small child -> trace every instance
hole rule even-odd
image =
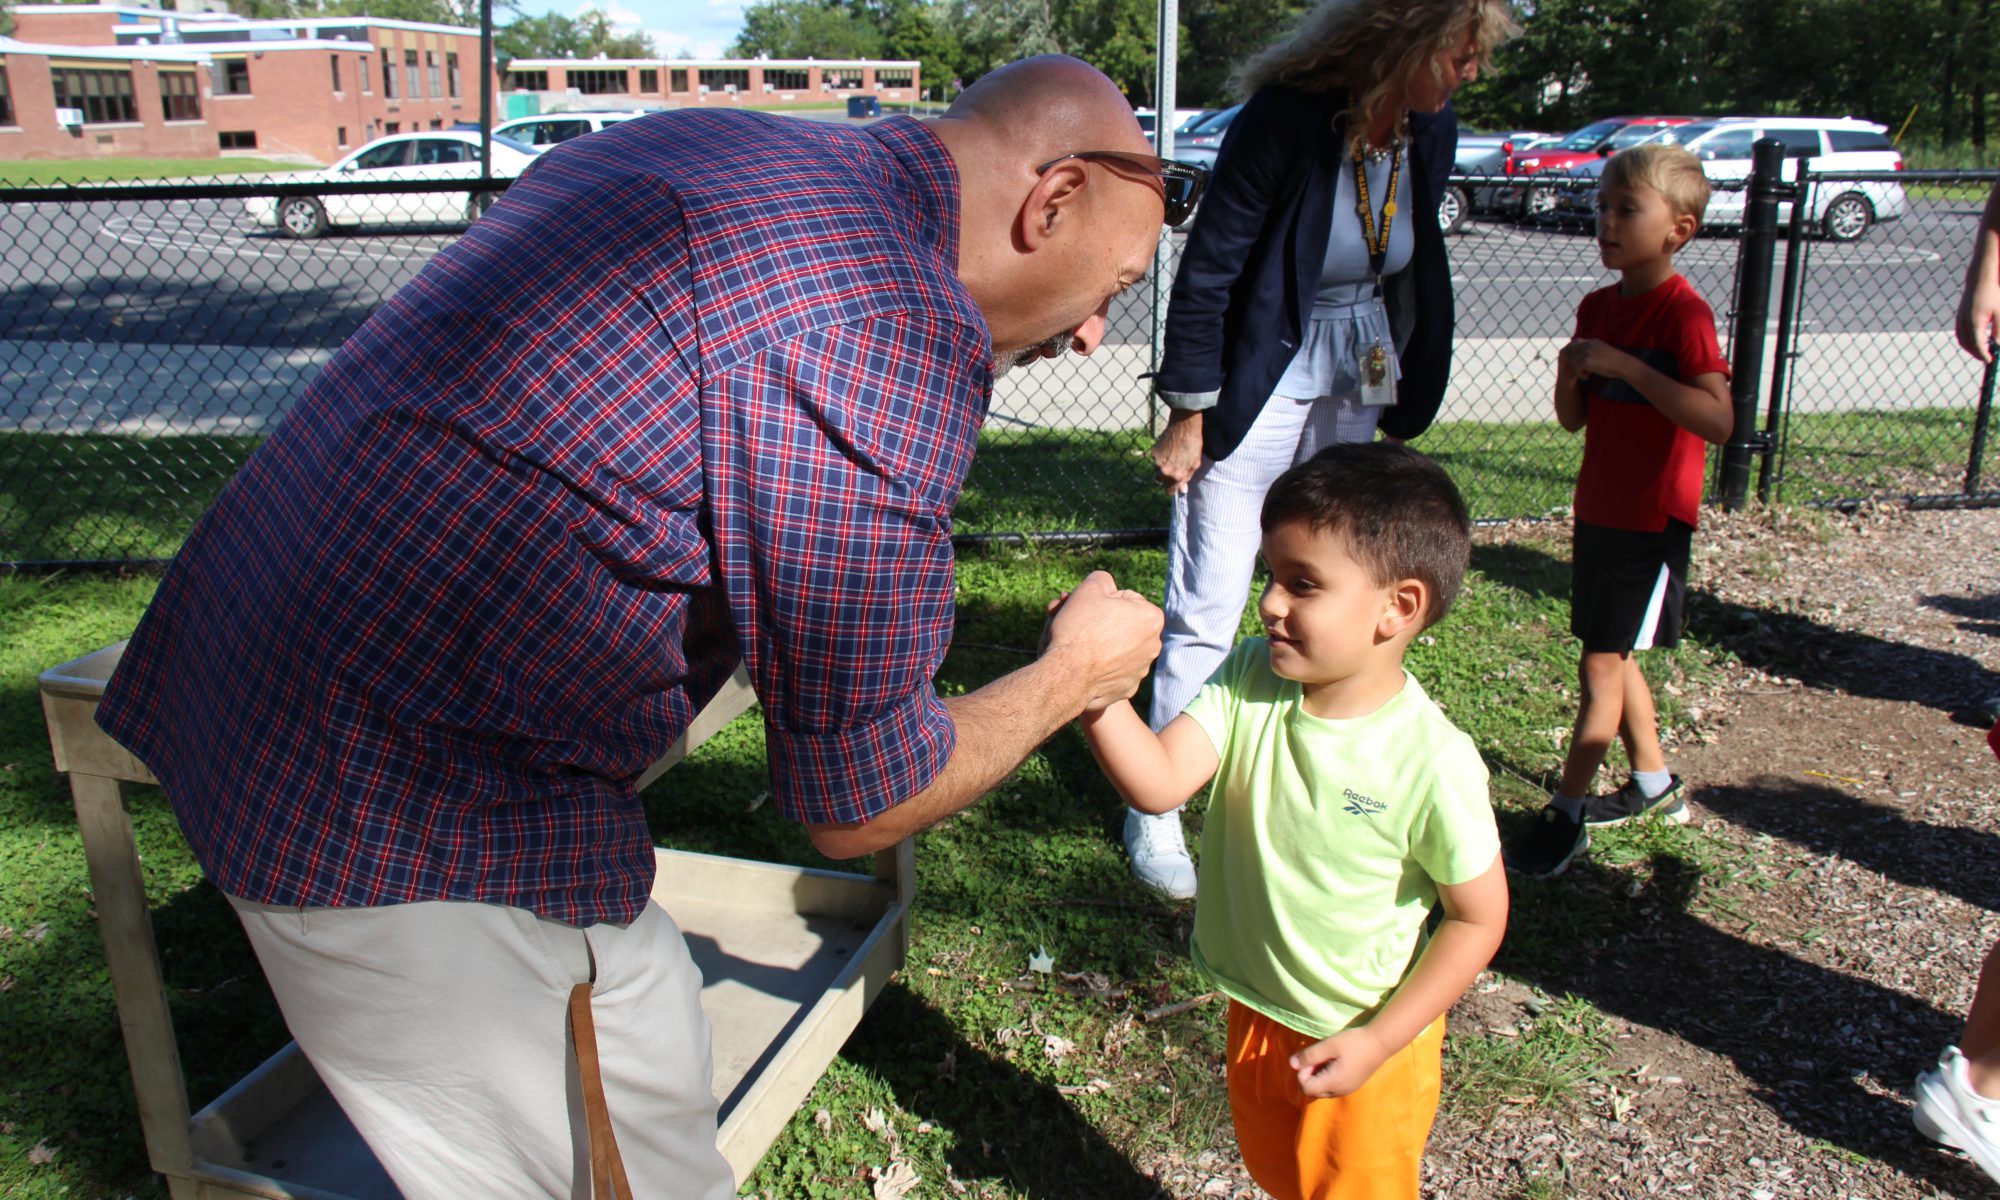
[[[1504,933],[1509,903],[1483,761],[1470,739],[1448,721],[1402,664],[1409,641],[1447,612],[1470,556],[1468,512],[1447,474],[1427,458],[1395,443],[1333,445],[1278,478],[1262,505],[1262,553],[1270,577],[1257,606],[1268,636],[1241,641],[1184,711],[1155,735],[1127,701],[1082,718],[1099,764],[1133,809],[1171,812],[1214,777],[1198,872],[1193,960],[1229,998],[1227,1072],[1232,1115],[1246,1168],[1276,1198],[1418,1196],[1420,1161],[1440,1096],[1443,1015],[1489,961]],[[1425,922],[1440,903],[1444,919],[1427,939]]]
[[[1585,449],[1575,492],[1571,632],[1582,641],[1579,711],[1558,789],[1526,837],[1507,851],[1507,867],[1535,878],[1557,876],[1589,845],[1589,825],[1616,825],[1651,812],[1676,823],[1688,820],[1679,778],[1668,772],[1658,737],[1653,699],[1633,652],[1678,643],[1691,539],[1701,504],[1707,444],[1726,442],[1734,426],[1726,363],[1720,353],[1712,310],[1674,267],[1673,255],[1697,235],[1711,190],[1697,159],[1680,146],[1646,144],[1621,152],[1607,162],[1599,190],[1598,239],[1601,262],[1622,274],[1621,283],[1588,294],[1579,305],[1575,337],[1558,355],[1554,410],[1565,431],[1585,430]],[[1610,795],[1594,795],[1593,781],[1614,736],[1623,739],[1631,780]]]

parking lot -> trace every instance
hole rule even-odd
[[[238,201],[21,205],[0,211],[0,238],[10,283],[0,298],[0,424],[12,429],[255,432],[269,427],[341,341],[462,230],[456,225],[295,241],[251,226]],[[1901,406],[1964,394],[1964,364],[1949,351],[1948,327],[1978,206],[1972,201],[1914,200],[1906,220],[1876,227],[1858,243],[1811,243],[1811,285],[1801,320],[1800,402]],[[1445,419],[1538,420],[1545,415],[1549,353],[1567,336],[1577,298],[1609,281],[1588,235],[1560,228],[1474,221],[1450,241],[1458,310],[1454,381]],[[1107,346],[1092,358],[1037,364],[1001,381],[993,417],[1000,426],[1130,428],[1146,425],[1151,316],[1149,288],[1120,300]],[[1682,254],[1682,269],[1714,305],[1727,339],[1738,238],[1710,231]],[[1935,389],[1853,386],[1873,374],[1935,376]]]

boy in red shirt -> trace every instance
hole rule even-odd
[[[1505,853],[1508,868],[1537,878],[1558,875],[1589,845],[1589,825],[1615,825],[1649,813],[1680,823],[1688,819],[1678,777],[1668,773],[1658,738],[1653,698],[1633,652],[1678,643],[1690,545],[1702,495],[1707,443],[1724,443],[1734,426],[1726,362],[1721,355],[1711,308],[1674,268],[1673,256],[1699,229],[1711,189],[1695,156],[1678,146],[1647,144],[1623,151],[1607,162],[1599,191],[1598,242],[1603,265],[1621,272],[1621,283],[1586,295],[1579,307],[1574,339],[1559,352],[1555,393],[1556,418],[1567,431],[1585,430],[1585,450],[1576,489],[1571,630],[1582,642],[1580,708],[1559,788],[1525,838]],[[1593,781],[1614,736],[1622,739],[1633,776],[1612,794],[1593,795]]]

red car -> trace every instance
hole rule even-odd
[[[1624,148],[1646,140],[1666,128],[1691,123],[1699,118],[1688,116],[1619,116],[1599,120],[1574,131],[1555,142],[1533,149],[1510,152],[1505,160],[1503,170],[1506,175],[1534,176],[1551,173],[1562,176],[1578,163],[1609,156]],[[1555,193],[1552,188],[1527,186],[1520,189],[1520,213],[1528,217],[1541,217],[1554,207]]]

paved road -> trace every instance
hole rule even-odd
[[[255,431],[283,412],[330,351],[460,231],[454,227],[335,236],[303,243],[250,227],[236,201],[19,206],[0,210],[0,260],[10,283],[0,290],[0,425],[8,428]],[[1917,201],[1905,221],[1877,227],[1862,243],[1810,243],[1810,287],[1801,325],[1823,369],[1816,384],[1866,402],[1922,403],[1912,380],[1945,357],[1935,333],[1947,326],[1977,211],[1976,204]],[[1487,420],[1540,418],[1548,349],[1567,334],[1577,297],[1609,280],[1588,237],[1559,230],[1476,223],[1450,242],[1459,310],[1454,392],[1446,413]],[[1117,306],[1109,345],[1095,359],[1036,365],[1002,382],[994,413],[1001,425],[1127,427],[1144,422],[1151,297],[1142,288]],[[1727,335],[1737,238],[1707,234],[1681,256],[1685,271],[1716,307]]]

